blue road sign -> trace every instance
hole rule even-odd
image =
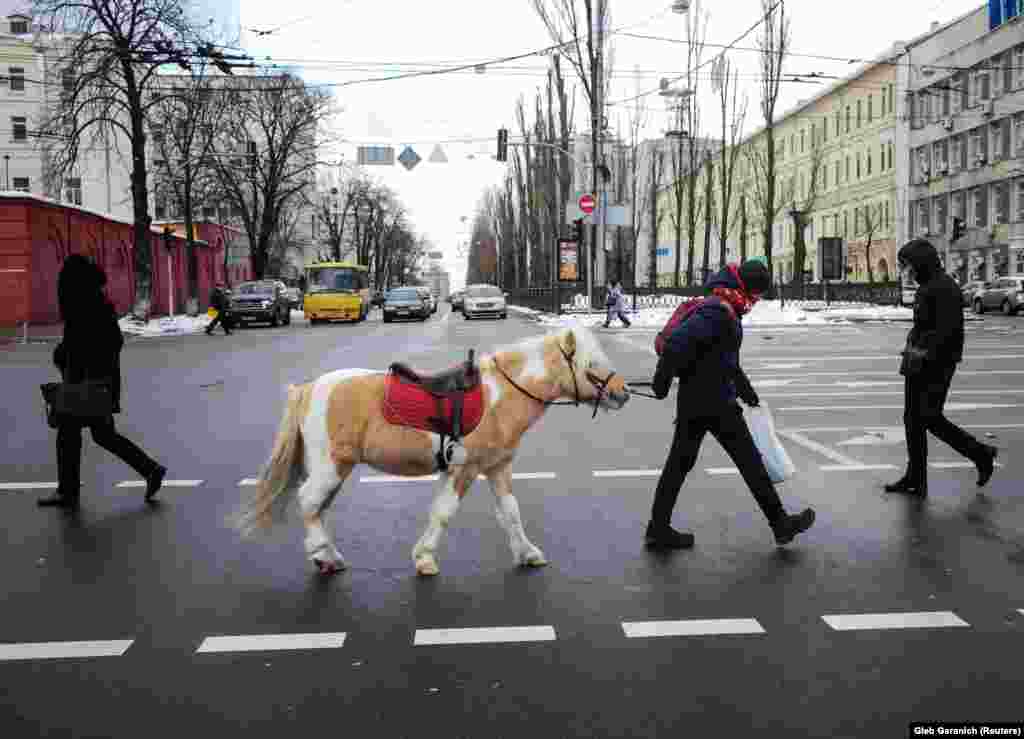
[[[411,147],[407,146],[398,158],[398,160],[407,170],[411,171],[421,160],[421,158]]]

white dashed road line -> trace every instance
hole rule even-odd
[[[238,482],[238,486],[254,486],[259,483],[259,479],[255,478],[244,478]]]
[[[846,472],[861,471],[884,470],[897,469],[897,465],[883,464],[865,464],[841,465],[825,465],[818,467],[821,472]]]
[[[709,619],[707,620],[679,620],[669,621],[623,622],[622,627],[627,638],[643,638],[673,636],[694,636],[711,635],[764,634],[765,630],[756,619]]]
[[[57,482],[14,482],[12,483],[0,483],[0,490],[11,491],[29,490],[50,489],[55,489],[59,486]]]
[[[432,481],[436,481],[440,479],[440,474],[433,474],[435,475],[417,476],[408,477],[404,476],[380,475],[374,476],[365,476],[360,478],[360,482],[374,482],[378,483],[403,482]]]
[[[421,646],[497,643],[552,641],[557,638],[552,626],[526,626],[522,627],[462,628],[450,629],[418,629],[415,634],[414,645]]]
[[[288,634],[250,635],[207,637],[199,646],[195,653],[212,653],[326,649],[343,647],[347,633],[339,633]]]
[[[966,627],[970,625],[950,611],[932,612],[890,613],[822,616],[823,620],[834,630],[840,631],[855,630],[873,630],[960,627]]]
[[[59,659],[89,658],[97,657],[122,656],[134,641],[130,640],[92,641],[19,643],[0,644],[0,661]]]
[[[610,478],[633,477],[647,477],[660,475],[661,469],[653,469],[651,470],[594,470],[592,474],[596,478]]]
[[[203,483],[203,480],[163,480],[162,487],[197,487]],[[146,487],[147,483],[143,480],[130,480],[117,483],[116,488],[137,488]]]
[[[772,408],[773,412],[791,412],[824,411],[828,412],[841,411],[876,410],[904,410],[904,405],[821,405],[819,406],[801,406]],[[949,403],[944,408],[944,412],[953,412],[994,409],[1017,408],[1024,407],[1024,404],[985,404]]]
[[[739,474],[739,470],[734,467],[717,467],[715,468],[706,468],[707,474],[715,476],[720,475],[726,475]]]

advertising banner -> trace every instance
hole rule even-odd
[[[558,244],[558,255],[559,261],[558,278],[560,282],[575,282],[581,279],[579,266],[580,264],[579,244],[575,240],[565,239],[559,239]]]

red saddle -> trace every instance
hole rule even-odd
[[[473,433],[483,417],[483,397],[479,371],[473,362],[471,350],[469,360],[451,369],[434,374],[420,373],[401,363],[392,364],[385,382],[385,393],[383,403],[383,415],[389,423],[418,429],[457,439]]]

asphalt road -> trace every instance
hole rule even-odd
[[[779,489],[788,508],[816,507],[819,523],[787,549],[775,549],[768,526],[724,453],[710,438],[678,502],[675,524],[695,531],[696,549],[665,556],[641,546],[656,477],[669,445],[674,404],[636,397],[621,411],[592,418],[589,409],[555,408],[523,440],[514,483],[527,533],[552,563],[542,570],[516,570],[484,482],[465,500],[440,549],[441,576],[417,579],[409,554],[427,519],[432,482],[374,482],[375,471],[360,468],[333,505],[333,531],[351,569],[328,581],[319,580],[303,556],[301,526],[295,521],[264,538],[242,541],[224,522],[240,501],[241,482],[258,474],[279,421],[286,386],[341,367],[383,368],[398,358],[432,370],[459,362],[471,346],[483,350],[539,333],[538,325],[522,320],[466,322],[442,309],[429,322],[249,328],[228,337],[193,336],[129,342],[122,357],[125,397],[118,427],[169,466],[160,507],[147,508],[129,470],[86,438],[82,511],[76,516],[35,508],[33,483],[54,482],[53,433],[44,423],[37,385],[53,376],[47,345],[9,347],[0,353],[7,446],[0,460],[0,506],[6,535],[0,543],[0,737],[84,737],[277,736],[302,730],[361,737],[630,737],[692,736],[900,737],[912,720],[1021,721],[1024,680],[1024,500],[1019,453],[1024,444],[1024,319],[993,318],[970,326],[966,355],[953,386],[950,417],[1001,447],[1001,467],[982,496],[954,452],[934,442],[927,502],[884,495],[880,485],[902,472],[902,386],[896,372],[905,324],[748,331],[744,365],[775,418],[800,475]],[[632,379],[651,377],[653,331],[613,330],[598,332],[618,371]]]

